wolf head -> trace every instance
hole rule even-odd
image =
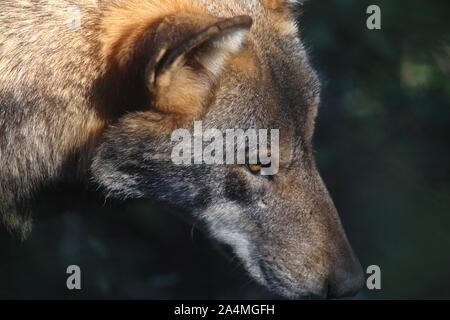
[[[198,12],[180,12],[163,18],[149,31],[143,32],[142,37],[149,37],[152,45],[142,45],[146,40],[141,37],[132,57],[140,57],[137,62],[133,60],[127,65],[144,64],[132,70],[145,70],[143,76],[133,82],[147,93],[148,111],[127,114],[106,132],[92,164],[92,172],[96,181],[104,188],[107,195],[122,198],[151,198],[188,209],[199,219],[205,222],[212,236],[231,247],[254,279],[271,289],[287,297],[340,297],[354,294],[362,285],[363,277],[361,267],[346,238],[333,203],[315,166],[311,145],[320,92],[320,85],[316,75],[310,67],[289,8],[290,4],[283,1],[205,1],[197,1]],[[276,175],[263,175],[259,164],[210,165],[204,164],[175,164],[171,156],[176,143],[171,138],[174,129],[181,128],[192,130],[195,119],[201,119],[204,129],[279,129],[279,169]]]

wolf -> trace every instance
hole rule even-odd
[[[26,237],[32,229],[33,214],[30,203],[45,186],[72,181],[98,188],[105,196],[120,199],[148,198],[185,209],[205,224],[212,237],[230,246],[254,279],[268,288],[288,298],[330,298],[354,295],[363,285],[362,268],[347,239],[333,203],[315,165],[312,148],[312,139],[320,97],[320,81],[309,63],[305,48],[299,36],[296,15],[300,1],[278,0],[101,0],[97,1],[79,0],[3,0],[0,4],[0,215],[5,227]],[[261,175],[261,164],[211,165],[176,165],[170,157],[174,144],[170,134],[177,128],[192,129],[195,120],[201,120],[204,128],[279,129],[279,170],[275,176]]]

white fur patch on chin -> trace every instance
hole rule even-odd
[[[258,262],[252,258],[252,246],[251,241],[246,234],[239,230],[239,213],[242,212],[242,208],[235,204],[227,202],[223,202],[208,207],[206,210],[201,213],[200,217],[207,222],[208,229],[213,237],[219,241],[228,245],[232,248],[237,257],[241,259],[247,270],[251,276],[264,285],[264,278]]]

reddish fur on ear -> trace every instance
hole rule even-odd
[[[246,34],[252,23],[251,17],[245,16],[226,18],[218,18],[205,13],[190,3],[183,6],[184,0],[169,0],[162,3],[153,1],[132,0],[112,7],[103,18],[103,32],[101,56],[105,62],[105,73],[109,82],[117,87],[116,92],[131,92],[135,103],[147,105],[160,112],[176,115],[178,119],[183,118],[198,118],[205,112],[216,81],[229,55],[238,53]],[[127,98],[121,97],[125,103]]]
[[[168,23],[162,22],[155,33],[158,45],[167,41],[167,34],[176,34],[182,31],[182,40],[171,48],[171,38],[168,44],[163,44],[163,48],[154,63],[148,66],[147,77],[147,86],[153,94],[153,103],[159,110],[197,119],[205,112],[209,97],[223,66],[229,55],[239,51],[246,32],[252,22],[249,17],[244,16],[222,19],[207,17],[181,15],[170,18]],[[185,28],[179,28],[187,24],[200,24],[201,30],[197,32],[186,31]],[[165,38],[160,41],[157,38],[161,35]]]
[[[206,108],[207,100],[211,88],[214,86],[215,80],[214,76],[208,75],[208,71],[201,67],[202,71],[195,71],[192,67],[179,63],[170,70],[159,76],[156,83],[152,88],[153,94],[153,105],[159,110],[163,112],[177,114],[181,116],[188,116],[194,118],[200,117]]]
[[[128,0],[126,1],[119,1],[111,3],[107,10],[103,14],[101,26],[102,31],[100,55],[103,61],[107,62],[113,58],[117,60],[120,64],[125,64],[132,56],[132,49],[139,38],[148,28],[167,16],[182,12],[196,14],[204,14],[203,10],[187,0],[171,0],[159,1],[137,0]]]

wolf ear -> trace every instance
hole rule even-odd
[[[146,84],[151,94],[152,105],[158,110],[167,113],[172,113],[191,118],[198,118],[204,113],[211,92],[229,55],[240,51],[252,22],[251,18],[247,16],[220,19],[208,16],[202,16],[191,14],[169,16],[163,19],[156,28],[152,42],[154,47],[158,48],[148,64],[145,72]]]

